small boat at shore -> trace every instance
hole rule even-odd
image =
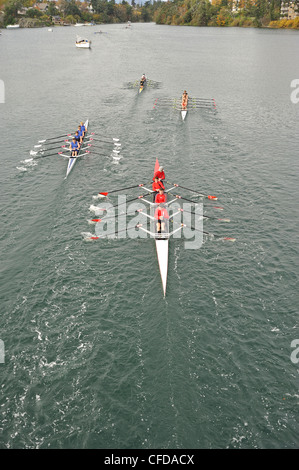
[[[20,25],[18,24],[14,24],[16,25],[8,25],[7,24],[6,29],[16,29],[20,28]]]

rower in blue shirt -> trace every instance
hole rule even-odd
[[[78,131],[77,131],[80,137],[80,141],[79,142],[81,146],[83,140],[84,134],[82,130],[80,124],[78,127]]]
[[[78,155],[79,147],[79,143],[76,141],[75,136],[72,140],[72,141],[70,145],[69,149],[71,152],[71,156],[74,157]]]
[[[79,144],[80,144],[81,136],[80,136],[78,131],[77,130],[74,137],[75,139],[78,143]]]
[[[86,130],[86,129],[83,122],[81,122],[80,125],[81,130],[83,134],[84,137]]]

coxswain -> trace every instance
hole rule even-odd
[[[155,198],[155,203],[161,204],[162,203],[166,203],[167,201],[167,196],[164,192],[164,190],[161,186],[158,191],[158,193]]]
[[[161,181],[165,180],[165,175],[163,166],[160,166],[157,172],[154,175],[154,179],[157,176],[160,182]]]
[[[165,188],[162,181],[159,181],[158,175],[154,177],[154,182],[152,183],[153,197],[153,202],[155,202],[155,199],[157,195],[160,188],[162,188],[164,190]]]
[[[181,105],[183,109],[186,109],[188,102],[188,94],[185,89],[182,96],[182,100]]]
[[[71,156],[74,157],[78,155],[79,147],[79,145],[75,138],[75,136],[72,140],[72,141],[70,145],[69,149],[71,152]]]
[[[165,228],[166,220],[170,219],[166,208],[161,205],[160,205],[156,208],[154,216],[157,221],[157,223],[156,227],[157,233],[165,232]]]

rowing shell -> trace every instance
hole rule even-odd
[[[165,298],[166,290],[167,279],[168,269],[168,251],[169,239],[158,239],[156,238],[155,240],[157,256],[158,260],[160,273],[162,282],[162,286],[164,295]]]
[[[68,166],[67,165],[66,179],[67,177],[71,171],[75,164],[77,159],[80,155],[80,151],[79,149],[78,155],[74,157],[69,157]],[[85,133],[86,134],[88,126],[88,120],[86,120],[84,124],[86,130]],[[81,145],[81,149],[83,144],[84,138],[83,140]]]
[[[155,237],[156,250],[161,278],[164,297],[165,297],[166,293],[167,278],[168,272],[168,255],[169,237],[169,233],[165,234],[165,238]],[[154,175],[157,172],[160,166],[158,160],[159,159],[156,159]]]
[[[183,121],[184,121],[187,114],[187,110],[181,110],[181,116]]]

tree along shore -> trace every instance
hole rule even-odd
[[[261,27],[299,29],[299,17],[292,20],[280,19],[281,0],[239,0],[239,11],[233,11],[234,4],[232,0],[212,0],[211,4],[209,0],[179,0],[146,2],[141,6],[133,0],[131,5],[125,0],[118,4],[113,0],[92,0],[91,5],[94,13],[90,12],[89,4],[73,0],[65,0],[51,1],[47,3],[47,8],[42,10],[33,0],[0,0],[3,13],[0,17],[0,26],[4,27],[9,24],[18,24],[22,27],[34,27],[49,26],[59,24],[91,23],[100,24],[135,22],[153,22],[157,24],[190,26],[249,27]]]

